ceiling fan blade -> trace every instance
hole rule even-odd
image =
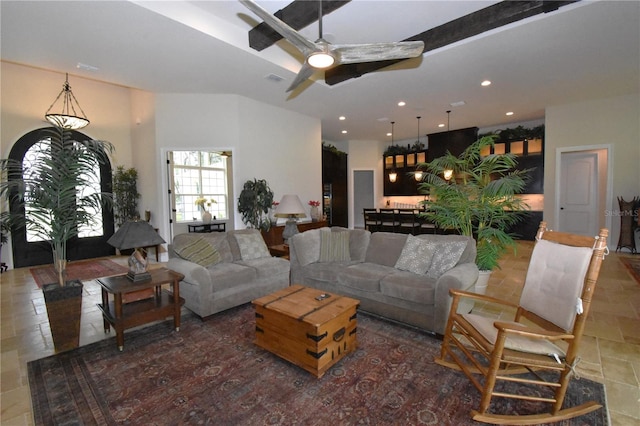
[[[239,0],[242,4],[254,13],[277,32],[290,42],[306,56],[320,49],[311,41],[300,35],[296,30],[264,9],[252,0]]]
[[[338,64],[344,64],[381,61],[400,59],[406,59],[420,56],[423,52],[424,46],[424,42],[420,41],[406,41],[404,42],[372,43],[364,44],[353,44],[329,45],[330,52],[335,54]]]
[[[313,68],[305,61],[293,82],[286,91],[287,92],[293,91],[295,89],[301,84],[309,78],[316,70]]]

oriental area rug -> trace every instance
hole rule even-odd
[[[67,275],[67,280],[72,280],[77,279],[81,281],[85,281],[97,278],[117,275],[126,273],[129,268],[107,259],[92,259],[79,261],[69,262],[66,269]],[[30,271],[40,289],[45,284],[58,282],[58,277],[53,265],[48,265],[31,268]]]
[[[169,321],[134,330],[125,334],[125,350],[119,353],[114,338],[28,363],[28,374],[36,425],[62,424],[149,425],[404,425],[479,425],[470,418],[470,410],[478,405],[479,394],[461,373],[435,364],[432,359],[439,353],[440,341],[418,331],[359,313],[358,318],[358,348],[335,365],[320,379],[254,345],[255,316],[253,307],[249,304],[223,312],[204,322],[191,315],[184,315],[180,331],[174,332]],[[603,385],[584,379],[572,381],[565,403],[572,406],[587,400],[605,401]],[[523,414],[540,411],[540,403],[503,401],[490,409],[510,414]],[[607,410],[603,408],[582,417],[558,423],[564,425],[607,425]]]
[[[640,258],[635,258],[621,257],[620,260],[621,261],[638,284],[640,284]]]

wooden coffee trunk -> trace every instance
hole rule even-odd
[[[253,301],[256,311],[256,344],[261,347],[310,372],[319,378],[332,366],[349,353],[356,349],[357,314],[358,300],[299,285],[293,285],[287,288]]]

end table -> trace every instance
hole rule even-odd
[[[102,288],[102,303],[97,306],[102,311],[105,333],[109,332],[111,326],[115,328],[117,344],[120,351],[124,350],[124,330],[155,321],[164,319],[169,316],[173,316],[175,330],[179,331],[180,323],[181,307],[184,303],[184,299],[179,296],[179,282],[184,279],[184,275],[165,268],[150,270],[151,279],[140,282],[133,282],[124,275],[96,279]],[[152,297],[124,304],[122,295],[150,288],[154,289]],[[172,288],[171,292],[161,289],[164,284],[169,284]],[[114,300],[110,301],[109,295],[113,295]]]

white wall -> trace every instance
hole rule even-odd
[[[285,194],[297,194],[306,206],[308,200],[321,200],[321,157],[320,120],[267,105],[250,99],[234,95],[186,94],[161,94],[156,96],[156,146],[157,164],[164,162],[163,153],[172,149],[215,149],[232,150],[234,194],[229,204],[235,208],[237,199],[246,180],[265,179],[274,193],[274,199],[278,200]],[[229,229],[246,227],[236,213],[234,222],[227,225]],[[166,179],[161,177],[160,198],[166,199]],[[168,223],[168,213],[165,208],[161,213]],[[160,170],[160,174],[166,174],[166,170]]]
[[[12,147],[19,138],[33,130],[51,126],[43,117],[62,89],[66,74],[28,67],[2,61],[0,66],[0,158],[7,158]],[[79,131],[94,139],[110,141],[115,147],[115,151],[111,158],[113,169],[120,164],[130,168],[133,164],[131,126],[130,89],[83,78],[69,74],[69,84],[80,106],[90,121],[90,125]],[[13,267],[11,243],[2,246],[2,261]],[[61,104],[57,104],[55,111],[61,111]]]
[[[552,229],[558,226],[555,222],[556,202],[556,191],[555,187],[557,150],[570,147],[611,145],[612,155],[609,159],[613,170],[612,183],[612,193],[609,198],[611,200],[605,208],[605,214],[611,218],[611,226],[608,243],[609,247],[616,247],[619,235],[620,221],[615,212],[619,210],[617,196],[628,200],[640,195],[640,98],[636,93],[628,95],[559,106],[548,107],[546,113],[544,194],[545,198],[544,209],[544,217]]]

